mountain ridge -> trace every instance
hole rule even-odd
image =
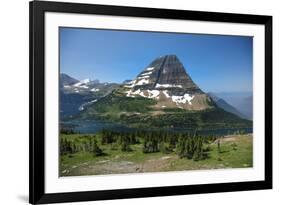
[[[169,56],[159,57],[153,61],[130,82],[126,82],[115,89],[109,94],[99,99],[90,105],[84,110],[80,112],[78,119],[85,120],[91,119],[121,123],[134,127],[180,127],[184,126],[188,128],[203,128],[248,127],[252,127],[252,122],[248,120],[242,119],[236,115],[219,108],[212,98],[202,91],[193,81],[177,57],[168,55]]]
[[[97,80],[84,79],[80,81],[64,73],[60,73],[60,115],[61,117],[77,115],[81,111],[85,109],[88,106],[95,102],[102,97],[108,94],[119,85],[112,83],[101,83]]]
[[[231,105],[223,99],[217,96],[213,93],[211,92],[206,93],[208,94],[216,104],[219,107],[226,111],[236,115],[240,117],[240,118],[247,119],[247,116],[244,115],[240,112],[235,107]]]

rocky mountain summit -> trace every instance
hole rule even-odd
[[[158,103],[157,103],[156,107],[161,108],[179,108],[191,110],[201,110],[213,107],[215,105],[210,97],[203,92],[193,81],[186,71],[183,65],[180,61],[176,55],[168,55],[159,57],[150,63],[148,67],[146,68],[133,80],[124,84],[123,90],[127,97],[135,97],[139,96],[149,98],[156,99]]]

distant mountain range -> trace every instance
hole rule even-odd
[[[249,96],[244,98],[243,98],[237,106],[240,111],[247,116],[247,118],[252,120],[253,118],[253,96]]]
[[[234,107],[244,116],[248,119],[252,120],[253,118],[253,99],[252,92],[222,92],[218,93],[214,93],[215,95],[224,100],[229,104]]]
[[[220,98],[213,93],[208,93],[208,96],[212,98],[212,99],[216,104],[219,107],[223,109],[228,112],[232,113],[240,117],[241,118],[248,119],[247,116],[246,116],[240,112],[234,107],[221,98]]]
[[[62,73],[60,75],[60,112],[62,117],[75,115],[79,113],[79,112],[83,110],[92,103],[112,92],[115,88],[120,85],[113,83],[101,83],[97,80],[91,80],[87,79],[80,81],[66,74]]]
[[[91,119],[113,121],[126,124],[132,127],[173,127],[196,128],[219,128],[252,127],[252,122],[244,119],[243,115],[225,101],[212,94],[204,93],[194,82],[188,74],[179,59],[174,55],[160,56],[153,61],[131,81],[125,81],[122,85],[102,83],[94,83],[88,80],[84,81],[76,82],[70,85],[65,85],[61,90],[62,95],[75,95],[84,96],[82,105],[86,105],[82,108],[78,107],[76,119]],[[64,110],[64,104],[69,102],[66,99],[61,105],[62,110]]]
[[[61,112],[65,115],[71,115],[79,113],[84,107],[83,105],[89,105],[100,97],[110,93],[114,89],[118,87],[118,84],[108,83],[100,83],[99,80],[91,80],[87,79],[80,81],[64,73],[61,73],[60,76],[61,104],[63,104]],[[219,107],[242,118],[247,119],[252,119],[252,98],[251,93],[215,93],[210,92],[206,94],[215,102],[215,104]],[[125,80],[123,83],[125,87],[131,87],[132,80]],[[228,100],[231,104],[227,102]],[[196,85],[193,86],[196,87]]]

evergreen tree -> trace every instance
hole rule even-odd
[[[132,151],[131,147],[130,146],[130,139],[128,135],[123,135],[125,136],[120,136],[120,140],[119,140],[121,148],[121,151],[127,152]]]
[[[186,135],[181,135],[178,140],[176,148],[179,157],[184,158],[191,159],[196,160],[194,161],[201,160],[203,157],[203,138],[200,136],[192,136],[188,135],[184,134]]]
[[[152,133],[147,134],[149,135],[145,135],[144,140],[143,147],[143,151],[144,153],[148,153],[159,152],[159,135],[157,138],[157,136],[154,132]]]
[[[194,142],[193,137],[189,137],[191,136],[187,137],[187,139],[185,144],[186,148],[185,151],[185,155],[188,159],[192,159],[194,150],[194,146],[193,144]]]
[[[182,158],[185,157],[186,153],[186,138],[184,136],[180,136],[178,141],[176,149],[179,156],[180,157]]]
[[[116,135],[115,133],[109,130],[102,130],[101,135],[101,143],[104,144],[110,144],[114,142],[114,135]]]
[[[193,158],[195,161],[201,160],[203,157],[203,141],[202,137],[197,137],[196,146],[194,147],[196,147]]]
[[[217,149],[220,154],[221,152],[220,139],[219,137],[217,140]]]
[[[92,152],[94,156],[99,156],[103,155],[103,151],[102,150],[98,145],[96,139],[90,141],[91,143],[90,144],[92,145],[91,148],[92,146],[91,151]]]

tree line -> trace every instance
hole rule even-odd
[[[96,156],[100,156],[105,154],[101,147],[104,145],[108,145],[113,148],[113,147],[119,149],[124,152],[128,152],[133,151],[131,146],[135,144],[142,144],[142,153],[150,153],[161,152],[166,154],[174,152],[178,154],[179,157],[183,158],[192,159],[196,161],[204,159],[208,147],[203,145],[216,141],[217,137],[211,136],[208,137],[206,136],[203,137],[199,135],[194,131],[182,133],[171,132],[165,131],[146,131],[140,130],[128,132],[123,132],[108,130],[103,130],[95,135],[80,135],[74,138],[69,137],[65,136],[60,138],[60,155],[68,154],[72,154],[78,152],[89,152]]]

